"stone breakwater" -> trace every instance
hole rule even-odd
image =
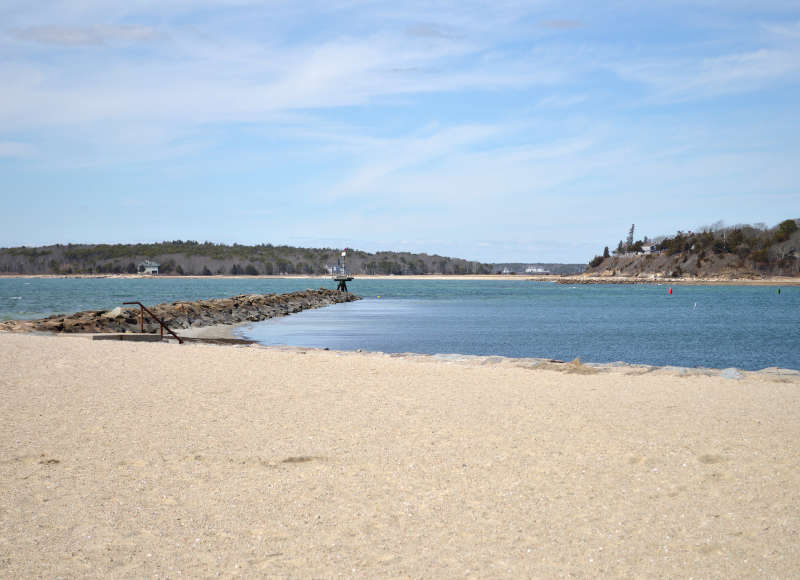
[[[254,322],[339,303],[355,301],[361,298],[352,294],[326,289],[319,289],[280,294],[254,294],[189,302],[181,301],[147,307],[165,322],[170,329],[175,330],[215,325],[226,325],[247,322]],[[122,306],[109,310],[95,310],[79,312],[71,315],[54,315],[40,320],[24,320],[0,322],[0,331],[23,332],[39,331],[65,333],[120,333],[140,331],[140,310],[138,306]],[[144,332],[157,332],[161,326],[145,312],[144,321]]]

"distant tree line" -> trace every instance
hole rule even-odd
[[[342,249],[322,248],[303,248],[270,244],[248,245],[230,245],[190,240],[174,240],[151,244],[70,244],[31,248],[27,247],[0,248],[0,272],[38,274],[111,274],[136,273],[138,265],[145,259],[159,262],[159,273],[169,275],[245,275],[326,274],[329,267],[337,264]],[[457,258],[404,252],[384,252],[370,253],[358,250],[347,250],[347,269],[356,274],[406,275],[415,274],[486,274],[492,272],[492,265]]]

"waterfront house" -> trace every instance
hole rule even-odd
[[[140,274],[151,275],[158,275],[159,271],[159,264],[150,260],[146,260],[139,264],[137,269]]]

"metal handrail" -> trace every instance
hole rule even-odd
[[[132,302],[123,302],[124,305],[140,305],[140,332],[144,334],[143,319],[144,313],[145,311],[160,324],[161,337],[163,338],[165,329],[176,338],[179,344],[183,344],[183,341],[177,334],[167,327],[166,323],[152,312],[140,302],[136,301]]]

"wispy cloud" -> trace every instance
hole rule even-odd
[[[19,40],[57,46],[82,46],[101,45],[118,42],[125,43],[148,40],[156,36],[156,32],[152,27],[136,26],[105,26],[83,27],[45,26],[11,30],[12,37]]]
[[[778,38],[788,38],[794,40],[800,40],[800,21],[795,21],[793,22],[763,24],[764,29],[771,35]]]
[[[474,90],[498,90],[556,83],[563,74],[553,63],[532,61],[520,55],[498,62],[482,57],[482,48],[465,40],[451,39],[428,43],[405,42],[398,35],[383,33],[364,38],[339,38],[323,42],[284,47],[256,45],[227,38],[211,48],[205,43],[170,40],[164,58],[145,62],[113,57],[101,68],[93,68],[92,63],[66,63],[58,70],[36,62],[21,61],[0,66],[5,78],[17,77],[9,90],[0,95],[0,130],[106,120],[168,119],[173,122],[257,121],[288,111],[306,109],[324,109],[364,105],[383,98]]]
[[[484,144],[488,139],[495,138],[510,129],[508,127],[484,125],[456,126],[426,134],[401,138],[375,139],[363,143],[360,150],[355,151],[358,158],[363,160],[355,171],[341,182],[328,189],[325,196],[335,198],[370,195],[396,188],[389,183],[402,178],[399,173],[416,167],[449,158],[457,152],[467,150],[472,146]]]
[[[338,182],[323,190],[325,199],[354,200],[361,202],[388,200],[394,205],[407,204],[413,207],[451,207],[448,213],[465,209],[472,213],[475,204],[511,199],[518,195],[550,194],[560,185],[573,181],[602,166],[618,163],[625,156],[622,152],[608,149],[608,144],[601,141],[602,131],[595,130],[570,137],[554,138],[538,144],[526,142],[525,133],[534,125],[522,124],[479,125],[441,128],[422,135],[385,139],[373,139],[351,149],[350,156],[357,161],[355,167]],[[509,145],[508,140],[524,140],[518,145]],[[456,210],[453,203],[462,209]]]
[[[11,88],[0,95],[0,131],[40,126],[113,120],[163,119],[178,123],[264,121],[289,111],[334,109],[370,105],[383,100],[470,91],[513,91],[545,86],[558,89],[557,95],[537,98],[540,106],[569,107],[581,104],[588,93],[585,86],[573,91],[571,84],[610,68],[622,78],[648,87],[649,98],[664,101],[681,101],[755,90],[796,74],[799,67],[795,51],[779,47],[697,58],[677,56],[650,58],[579,45],[553,47],[538,42],[523,49],[499,49],[505,42],[531,44],[525,22],[537,8],[508,1],[490,10],[470,2],[458,11],[433,8],[422,22],[413,8],[393,9],[379,3],[366,23],[361,9],[352,9],[353,19],[368,32],[355,35],[340,23],[337,32],[290,39],[281,35],[264,38],[252,30],[241,36],[234,28],[265,17],[263,11],[245,2],[232,2],[233,10],[216,25],[179,29],[168,21],[162,26],[115,24],[75,26],[62,25],[16,26],[11,35],[18,40],[57,47],[99,46],[148,41],[152,51],[133,59],[114,51],[97,59],[70,60],[57,52],[44,62],[18,51],[0,69],[3,78],[14,78]],[[570,29],[584,26],[582,19],[539,19],[539,25],[551,29]],[[153,8],[146,1],[130,5],[125,16],[148,14],[155,21]],[[346,5],[321,11],[325,18],[345,19],[351,16]],[[181,14],[190,8],[177,1],[164,6],[165,14]],[[289,10],[284,4],[274,7],[279,16]]]
[[[652,99],[663,101],[682,101],[713,98],[729,94],[757,91],[772,83],[796,79],[800,71],[800,62],[796,51],[779,49],[760,49],[754,51],[697,59],[653,60],[620,64],[615,67],[619,75],[623,78],[645,84],[653,89]]]

